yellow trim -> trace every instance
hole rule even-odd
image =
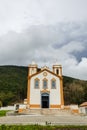
[[[61,100],[61,105],[64,105],[64,101],[63,92],[63,79],[60,79],[60,88]]]
[[[61,79],[62,77],[49,70],[48,69],[44,69],[36,73],[31,75],[30,77],[36,76],[37,75],[45,71],[46,71],[52,74],[53,75],[54,75],[59,78]]]
[[[60,67],[60,74],[62,77],[62,67]]]
[[[76,112],[78,115],[79,111],[78,109],[74,109],[70,111],[75,114]]]
[[[30,102],[30,78],[28,78],[28,82],[27,91],[27,103],[29,106]]]
[[[46,89],[43,89],[42,91],[41,89],[41,93],[50,93],[50,91]]]
[[[29,68],[37,68],[37,66],[29,66]]]
[[[45,72],[47,71],[43,72],[43,76],[47,77],[45,76],[47,76],[47,72]]]
[[[18,113],[22,113],[25,109],[21,109],[21,107],[18,111]]]
[[[30,104],[30,108],[40,108],[40,105],[38,104]]]
[[[61,108],[61,105],[50,105],[50,108]]]
[[[27,92],[27,105],[29,105],[33,108],[35,107],[36,108],[40,108],[40,105],[34,104],[32,104],[30,105],[30,88],[30,81],[32,77],[37,75],[38,74],[42,73],[42,72],[46,71],[52,74],[58,78],[60,78],[60,87],[61,101],[61,105],[50,105],[51,108],[54,107],[60,108],[62,104],[63,105],[64,105],[64,101],[63,92],[63,80],[62,76],[57,75],[50,71],[51,70],[44,69],[42,70],[41,71],[34,74],[30,76],[29,75],[29,71],[28,74],[28,79]],[[49,92],[51,91],[47,90],[48,86],[48,79],[44,78],[43,80],[44,82],[44,79],[47,80],[47,88],[42,90],[41,92],[44,93],[44,92],[51,93]],[[62,66],[61,68],[61,74],[62,72]],[[31,68],[32,68],[32,67],[31,66]]]

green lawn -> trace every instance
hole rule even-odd
[[[2,116],[6,116],[6,113],[9,111],[7,110],[0,110],[0,118]]]
[[[0,128],[0,130],[87,130],[87,126],[47,126],[33,125],[1,125]]]

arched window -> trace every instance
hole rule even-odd
[[[35,80],[35,88],[38,89],[39,87],[39,79],[37,77]]]
[[[57,80],[53,79],[51,81],[51,87],[52,89],[56,89],[56,81]]]
[[[43,89],[47,89],[47,79],[43,79]]]

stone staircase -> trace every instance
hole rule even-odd
[[[61,116],[66,115],[71,115],[72,114],[70,110],[58,109],[27,109],[21,113],[24,113],[22,114],[35,115],[63,115]]]

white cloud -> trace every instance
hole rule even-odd
[[[6,33],[10,30],[15,30],[13,31],[20,32],[23,28],[27,28],[27,26],[36,25],[44,24],[45,25],[53,24],[53,25],[59,22],[76,21],[78,22],[87,20],[87,14],[86,16],[87,9],[86,4],[87,6],[87,0],[54,0],[56,1],[52,0],[17,0],[0,0],[0,35],[2,35],[2,33]]]
[[[84,44],[84,43],[76,41],[71,41],[71,42],[66,45],[65,44],[62,48],[62,51],[69,53],[78,52],[80,52],[84,50],[85,49]]]
[[[63,74],[70,76],[76,77],[77,78],[86,79],[87,75],[86,60],[87,54],[86,50],[87,46],[87,19],[86,10],[87,0],[55,0],[7,0],[0,1],[0,65],[4,64],[8,64],[13,65],[13,64],[22,65],[27,65],[33,60],[31,59],[35,59],[39,65],[44,65],[44,63],[51,66],[53,62],[57,59],[59,64],[60,62],[63,66]]]
[[[0,55],[1,55],[0,59],[0,63],[3,64],[7,64],[28,65],[34,58],[40,66],[41,65],[45,63],[46,64],[51,66],[56,59],[63,65],[63,72],[65,75],[72,76],[77,78],[86,79],[87,75],[86,71],[85,71],[83,71],[84,66],[82,65],[86,64],[84,59],[81,55],[86,51],[86,42],[85,42],[87,39],[85,33],[86,35],[86,25],[84,22],[85,28],[82,29],[82,26],[80,24],[76,27],[75,23],[71,24],[68,23],[68,24],[63,23],[61,24],[46,26],[42,25],[34,26],[28,28],[22,32],[20,33],[10,31],[9,33],[0,37]],[[73,31],[74,32],[75,32],[77,31],[79,35],[71,35]],[[81,61],[78,61],[78,55],[80,55],[80,57],[79,57]],[[72,28],[72,26],[75,26],[75,28]],[[86,66],[85,65],[85,70],[86,70]],[[75,54],[76,52],[76,56]]]
[[[69,67],[66,67],[66,72],[65,70],[66,75],[69,75],[67,76],[71,75],[73,77],[79,78],[80,79],[87,80],[87,58],[85,57],[84,56],[78,64],[75,60],[71,60],[73,61],[71,63],[69,59],[68,62],[67,66]],[[69,65],[68,66],[68,64],[69,64]]]

